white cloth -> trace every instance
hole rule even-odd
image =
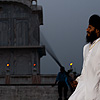
[[[84,57],[83,68],[81,74],[78,78],[77,81],[78,79],[78,84],[74,92],[69,98],[68,100],[100,100],[100,38],[98,38],[98,39],[94,41],[94,42],[91,46],[90,48],[90,43],[86,44],[83,49],[83,59]],[[88,49],[91,48],[90,50]]]

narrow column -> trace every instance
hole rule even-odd
[[[6,71],[5,84],[10,84],[10,65],[11,64],[7,63]]]

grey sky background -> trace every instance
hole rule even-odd
[[[45,38],[48,42],[60,62],[65,68],[67,70],[70,68],[69,65],[70,62],[73,62],[73,69],[78,73],[80,73],[82,68],[83,58],[83,53],[82,55],[83,47],[86,44],[85,39],[86,33],[86,29],[88,26],[88,21],[89,17],[93,14],[97,14],[100,15],[100,0],[38,0],[38,5],[41,5],[43,8],[43,21],[44,25],[41,25],[40,28],[41,33],[43,34]],[[57,74],[59,70],[59,66],[56,63],[47,52],[46,56],[42,57],[41,60],[40,68],[41,74]]]

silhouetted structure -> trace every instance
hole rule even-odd
[[[0,84],[30,84],[39,83],[40,81],[40,59],[44,54],[45,56],[45,48],[44,46],[40,46],[40,35],[39,26],[43,24],[42,6],[34,6],[32,5],[30,0],[0,0]],[[6,65],[9,64],[9,66]]]

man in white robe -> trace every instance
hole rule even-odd
[[[80,76],[76,79],[78,82],[78,84],[74,92],[69,98],[68,100],[100,100],[100,17],[97,15],[92,15],[89,20],[89,25],[86,31],[87,31],[87,34],[86,39],[88,43],[88,44],[85,45],[83,49],[83,68]]]

